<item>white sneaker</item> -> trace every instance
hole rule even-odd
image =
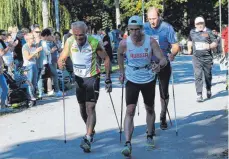
[[[47,94],[47,96],[54,96],[55,94],[56,93],[52,90],[53,91],[49,91]]]
[[[55,96],[58,97],[59,97],[63,96],[63,92],[61,91],[57,91],[59,92],[55,92]]]

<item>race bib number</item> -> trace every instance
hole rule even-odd
[[[75,75],[82,77],[85,77],[86,76],[87,68],[86,70],[86,65],[78,65],[74,64],[74,71]]]
[[[206,46],[207,44],[208,43],[199,42],[195,42],[195,46],[196,50],[207,50]]]

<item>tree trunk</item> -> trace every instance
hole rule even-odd
[[[59,33],[60,30],[60,26],[59,15],[59,0],[55,0],[54,3],[55,1],[55,13],[56,25],[56,29]]]
[[[48,26],[48,18],[49,20],[48,13],[48,4],[47,0],[42,0],[42,10],[43,24],[43,28],[47,28]]]
[[[116,26],[117,28],[120,23],[121,25],[120,18],[120,11],[119,4],[119,0],[115,0],[116,16]]]

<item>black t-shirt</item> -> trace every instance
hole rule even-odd
[[[14,55],[14,59],[16,59],[20,61],[23,61],[22,52],[22,43],[20,39],[19,38],[15,38],[18,40],[18,44],[16,46],[14,50],[15,54]]]
[[[204,49],[204,45],[211,44],[212,42],[216,42],[217,44],[217,39],[215,37],[212,33],[210,29],[207,28],[203,31],[198,31],[195,29],[190,30],[189,41],[192,41],[193,51],[193,55],[197,57],[210,58],[212,57],[211,50],[209,49]]]

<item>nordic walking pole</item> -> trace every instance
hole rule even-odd
[[[168,115],[170,122],[170,123],[172,127],[172,123],[168,109],[168,103],[165,102],[167,101],[163,98],[165,104],[167,104],[166,109],[166,111]],[[158,74],[159,85],[161,85],[161,83],[159,75]],[[164,97],[165,97],[164,94],[163,90],[161,91]]]
[[[65,99],[64,84],[64,71],[65,67],[63,67],[62,74],[62,93],[63,105],[63,109],[64,123],[64,137],[65,141],[64,139],[65,145],[67,141],[66,140],[66,123],[65,108]],[[63,62],[64,64],[64,61]]]
[[[118,126],[118,127],[120,131],[120,127],[117,116],[114,105],[111,95],[110,91],[109,93],[108,91],[109,95],[112,105],[116,119]]]
[[[176,131],[176,136],[178,136],[178,130],[177,126],[176,113],[176,108],[175,99],[174,86],[174,79],[172,67],[171,65],[171,71],[172,85],[173,98],[174,108],[175,119]]]
[[[120,144],[122,140],[122,125],[123,111],[123,99],[124,85],[124,80],[123,78],[122,86],[122,90],[121,103],[121,119],[120,132]]]

